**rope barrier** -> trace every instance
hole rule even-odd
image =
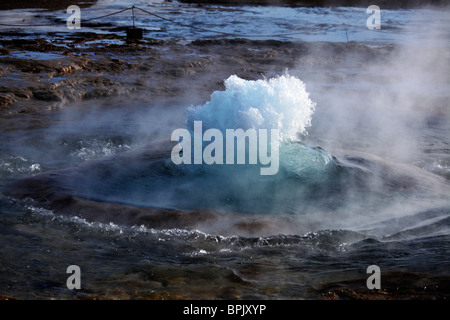
[[[299,31],[297,32],[290,33],[274,34],[259,34],[255,35],[247,34],[232,33],[219,31],[210,29],[202,28],[194,26],[181,23],[168,18],[166,18],[138,7],[134,7],[148,14],[156,17],[163,20],[171,22],[175,24],[183,26],[202,31],[212,32],[214,33],[218,33],[231,36],[248,37],[273,37],[291,35],[301,34],[304,33]]]
[[[86,20],[82,20],[85,22],[89,22],[93,20],[104,18],[118,14],[124,12],[133,8],[134,7],[129,7],[127,8],[126,8],[122,10],[105,15],[93,18]]]
[[[233,34],[225,32],[214,30],[207,29],[194,26],[181,23],[168,18],[166,18],[138,7],[135,7],[135,8],[144,12],[148,14],[156,17],[163,20],[168,21],[175,24],[182,26],[187,27],[198,30],[202,31],[213,32],[228,35],[233,35]]]
[[[83,20],[83,22],[88,22],[99,19],[109,17],[114,15],[119,14],[131,9],[133,13],[133,28],[134,26],[134,9],[137,9],[147,14],[155,17],[162,20],[181,26],[204,32],[210,32],[224,35],[229,36],[248,38],[249,37],[253,38],[256,37],[276,37],[292,35],[302,34],[302,31],[298,31],[289,33],[271,34],[242,34],[238,33],[226,32],[210,29],[195,26],[188,24],[182,23],[169,18],[167,18],[157,14],[135,6],[126,8],[125,9],[108,14],[92,18],[87,20]],[[55,24],[39,24],[35,25],[13,24],[4,24],[0,23],[0,26],[23,27],[28,27],[51,26],[55,26]]]

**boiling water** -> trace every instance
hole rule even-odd
[[[304,73],[299,69],[272,78],[249,81],[231,75],[225,82],[225,89],[211,93],[210,99],[198,105],[186,105],[182,100],[170,107],[136,103],[133,109],[124,111],[121,103],[96,106],[93,110],[81,105],[56,115],[50,114],[2,131],[0,221],[2,251],[0,285],[2,294],[25,298],[73,298],[77,297],[122,298],[318,298],[317,288],[323,283],[361,278],[365,279],[367,266],[376,264],[384,271],[408,271],[435,276],[448,276],[450,161],[449,153],[448,66],[448,57],[407,60],[418,55],[406,54],[389,66],[369,65],[362,69],[331,70],[345,79],[337,83],[324,76]],[[202,121],[205,129],[280,129],[279,172],[272,176],[261,176],[257,165],[174,165],[170,157],[170,135],[176,127],[192,130],[193,121]],[[264,8],[246,8],[238,13],[248,18],[277,14],[294,17],[306,9],[277,8],[266,12]],[[72,291],[65,286],[67,265],[79,265],[82,271],[82,290]],[[387,12],[398,19],[423,13],[423,19],[441,14],[433,11],[405,10],[402,16],[396,10]],[[312,15],[329,16],[336,12],[354,12],[355,8],[318,9],[307,9]],[[381,45],[397,41],[390,28],[378,41]],[[213,8],[212,12],[228,19],[229,10]],[[203,26],[214,27],[209,17],[198,15]],[[305,32],[308,41],[324,40],[313,32]],[[448,26],[434,39],[448,39]],[[426,81],[413,82],[417,74],[423,74]],[[250,33],[255,27],[249,22],[243,30]],[[175,16],[166,6],[157,9]],[[394,19],[387,24],[405,27]],[[431,102],[420,109],[415,107],[422,102]],[[329,25],[336,32],[339,21]],[[354,37],[364,36],[351,28]],[[294,23],[287,18],[286,24],[290,29]],[[267,27],[272,32],[284,26]],[[4,119],[6,129],[11,121]],[[32,197],[20,197],[28,192]]]

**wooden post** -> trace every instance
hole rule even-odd
[[[135,19],[134,10],[135,6],[133,4],[132,9],[132,14],[133,24],[132,28],[128,28],[127,31],[127,41],[139,40],[143,39],[143,29],[141,28],[136,28],[135,25]]]

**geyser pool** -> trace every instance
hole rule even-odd
[[[269,166],[260,168],[260,175],[273,175],[277,173],[279,168],[279,129],[270,129],[270,143],[268,140],[268,134],[266,129],[260,129],[256,130],[251,128],[245,131],[242,129],[226,129],[225,138],[225,144],[223,135],[220,130],[211,128],[203,132],[202,127],[202,121],[194,121],[194,137],[192,138],[190,132],[186,129],[176,129],[172,134],[171,141],[177,141],[182,140],[172,149],[171,156],[172,162],[176,165],[184,164],[189,165],[193,164],[220,165],[224,164],[229,165],[240,165],[245,164],[248,157],[248,164],[252,165],[259,164]],[[210,143],[203,148],[203,141]],[[191,149],[191,142],[193,145]]]
[[[307,215],[319,216],[323,213],[332,214],[334,220],[339,214],[368,217],[402,201],[418,203],[423,195],[442,186],[439,182],[412,167],[393,164],[368,154],[353,152],[347,149],[336,157],[319,146],[311,146],[301,141],[307,134],[316,104],[310,100],[304,84],[300,79],[285,74],[274,78],[251,81],[232,76],[225,80],[225,90],[212,92],[210,101],[202,105],[188,107],[184,132],[194,133],[196,121],[202,123],[202,134],[213,128],[225,135],[228,129],[259,130],[268,128],[279,131],[279,164],[268,169],[279,168],[274,175],[261,175],[261,166],[248,163],[237,164],[238,156],[236,151],[234,165],[209,164],[200,162],[174,164],[170,151],[175,143],[169,143],[170,132],[165,141],[148,145],[141,150],[136,150],[86,163],[42,178],[46,179],[44,185],[51,184],[68,194],[90,200],[123,204],[147,208],[164,208],[178,210],[199,210],[203,209],[244,214]],[[221,156],[224,164],[227,160],[225,149]],[[245,153],[256,151],[245,145]],[[442,192],[437,190],[432,197],[440,197]],[[252,159],[251,154],[246,154],[246,159]]]

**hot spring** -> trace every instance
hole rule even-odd
[[[46,43],[48,33],[56,39],[51,47],[62,59],[32,62],[49,74],[25,73],[15,68],[23,48],[1,62],[11,68],[2,70],[2,83],[11,84],[19,75],[35,81],[42,78],[68,101],[26,100],[22,86],[15,91],[22,96],[23,112],[2,108],[0,159],[0,241],[2,248],[0,295],[32,299],[197,299],[448,298],[448,256],[450,227],[449,87],[449,32],[448,13],[430,9],[382,10],[382,26],[377,32],[366,28],[366,8],[214,7],[181,6],[170,1],[151,5],[153,11],[182,23],[176,26],[165,21],[146,33],[143,43],[130,46],[114,35],[130,16],[111,16],[82,30],[102,30],[90,44],[73,41],[73,35],[41,29],[42,40],[34,44]],[[217,34],[202,34],[200,30],[184,30],[194,15],[200,27],[247,34],[299,32],[264,40],[217,38]],[[380,267],[382,291],[370,291],[366,285],[368,265]],[[80,64],[64,77],[49,78],[52,64],[68,60]],[[81,268],[81,290],[68,290],[66,269],[72,264]],[[99,1],[86,16],[96,17],[119,8],[110,1]],[[51,20],[52,12],[26,16],[37,24]],[[137,25],[161,22],[155,16],[136,16]],[[10,11],[9,22],[20,23],[23,11]],[[23,40],[31,51],[34,41]],[[113,90],[129,93],[108,96]],[[148,6],[148,1],[137,0],[139,6]],[[21,59],[21,69],[29,66]],[[84,101],[69,100],[84,96]]]

